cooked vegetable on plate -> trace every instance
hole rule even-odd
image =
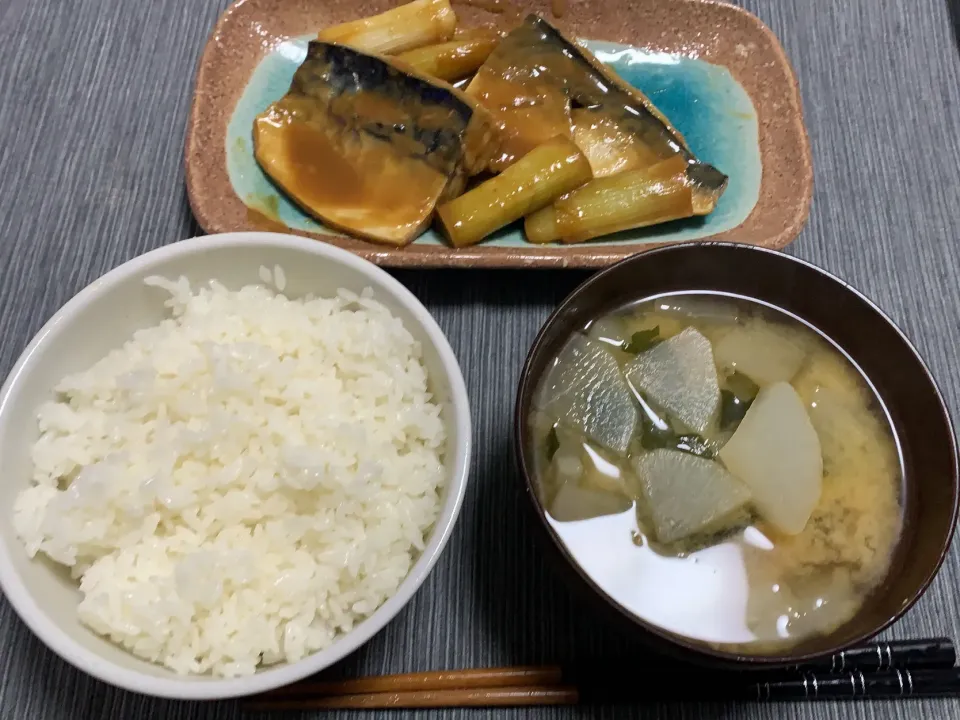
[[[345,44],[359,50],[377,53],[394,54],[446,41],[453,37],[457,24],[457,18],[448,0],[416,0],[374,16],[363,18],[321,30],[316,37],[322,42]]]
[[[527,239],[533,243],[580,243],[621,231],[711,213],[726,186],[726,175],[695,157],[683,138],[649,99],[540,17],[532,15],[505,35],[492,28],[460,28],[449,0],[417,0],[381,14],[320,30],[288,92],[257,117],[253,129],[256,160],[271,180],[303,210],[328,225],[363,239],[398,246],[411,243],[435,220],[454,248],[474,245],[510,223],[523,220]]]

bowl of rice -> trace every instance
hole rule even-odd
[[[440,328],[419,301],[391,275],[350,253],[313,240],[273,233],[231,233],[181,241],[133,259],[89,285],[57,312],[25,349],[0,391],[0,585],[16,611],[38,637],[65,660],[105,682],[144,694],[185,699],[225,698],[266,691],[317,673],[359,647],[396,615],[421,585],[449,539],[465,493],[471,449],[469,404],[460,368]]]

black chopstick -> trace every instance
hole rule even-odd
[[[891,699],[911,697],[928,698],[960,695],[960,668],[940,669],[903,669],[872,672],[855,671],[850,673],[826,675],[811,673],[806,674],[803,679],[789,682],[756,684],[756,688],[750,688],[749,696],[753,696],[754,689],[758,701],[809,699]]]
[[[663,688],[664,697],[650,697],[667,701],[687,698],[705,700],[780,700],[785,699],[915,697],[923,696],[960,695],[960,670],[954,667],[957,657],[953,642],[946,638],[882,642],[852,647],[832,656],[801,665],[768,669],[732,671],[706,669],[670,661],[648,660],[644,666],[626,663],[606,664],[583,664],[564,673],[563,681],[577,687],[586,702],[605,702],[611,699],[636,700],[638,694],[649,693],[651,688]],[[676,689],[685,688],[678,694]]]
[[[926,639],[884,642],[852,647],[834,655],[807,664],[768,670],[740,671],[708,670],[675,664],[663,663],[632,675],[629,667],[580,669],[570,680],[580,690],[580,702],[599,703],[648,699],[666,701],[689,699],[717,701],[762,701],[836,699],[874,699],[960,696],[960,668],[954,667],[957,659],[954,644],[947,638]],[[650,693],[651,688],[663,690]]]
[[[947,638],[928,638],[913,640],[892,641],[853,646],[835,654],[805,664],[766,669],[753,669],[745,671],[711,670],[657,656],[647,656],[640,660],[622,660],[618,662],[586,662],[563,668],[561,681],[579,685],[600,686],[627,683],[636,676],[717,677],[726,678],[732,674],[736,676],[747,672],[754,681],[775,682],[788,682],[796,680],[804,673],[817,673],[874,672],[901,669],[948,669],[954,667],[957,657],[953,642]]]
[[[813,671],[842,672],[851,670],[872,671],[890,670],[896,668],[952,668],[957,660],[955,648],[951,640],[947,638],[926,639],[884,642],[852,647],[823,660],[790,668],[795,671]]]
[[[938,669],[904,669],[898,669],[872,672],[856,671],[841,673],[804,673],[799,679],[775,682],[745,683],[724,689],[717,688],[698,699],[773,702],[779,701],[856,700],[952,697],[960,696],[960,668]]]

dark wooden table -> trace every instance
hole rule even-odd
[[[146,250],[200,233],[186,203],[182,164],[183,137],[195,69],[204,41],[227,0],[0,0],[0,378],[7,373],[30,338],[62,303],[103,272]],[[816,187],[810,222],[790,251],[843,276],[875,300],[902,326],[927,358],[956,418],[960,412],[960,244],[960,64],[954,34],[960,12],[939,0],[747,0],[744,4],[772,27],[784,44],[800,79],[816,167]],[[463,366],[475,414],[476,450],[471,487],[452,543],[424,586],[397,620],[344,664],[344,672],[382,672],[555,661],[629,649],[619,637],[586,615],[538,555],[519,503],[520,487],[509,452],[511,410],[517,378],[527,347],[549,310],[586,275],[569,272],[503,272],[403,272],[398,275],[426,303],[448,335]],[[33,638],[4,601],[0,601],[0,718],[198,718],[218,720],[242,716],[236,703],[196,704],[156,701],[108,687],[71,668]],[[627,708],[543,710],[535,717],[715,718],[960,717],[960,701],[774,706],[644,705]],[[888,635],[897,637],[943,634],[960,639],[960,558],[954,551],[929,593]],[[528,717],[522,710],[469,711],[423,712],[423,717]]]

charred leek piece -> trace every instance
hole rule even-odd
[[[694,215],[693,198],[683,159],[678,156],[647,169],[628,171],[616,175],[595,179],[527,218],[525,222],[525,231],[529,242],[544,243],[560,240],[565,243],[576,243],[624,230],[647,226]]]
[[[394,54],[449,40],[454,34],[458,22],[449,0],[415,0],[377,15],[337,25],[320,31],[317,39],[321,41],[348,45],[362,51],[383,54]]]
[[[557,216],[555,207],[551,204],[527,216],[524,221],[524,230],[527,241],[536,244],[544,244],[558,241],[560,236],[557,224]]]
[[[555,138],[533,150],[502,173],[439,208],[438,215],[443,229],[453,245],[459,247],[473,245],[491,233],[512,222],[540,209],[589,180],[591,176],[589,163],[573,142],[566,138]]]
[[[486,37],[480,36],[472,38],[459,39],[436,45],[431,45],[406,52],[397,56],[397,60],[426,75],[447,81],[452,81],[466,77],[479,68],[499,42],[499,38],[492,30]]]
[[[501,38],[506,34],[494,25],[482,25],[474,27],[458,27],[453,36],[453,40],[465,42],[469,40],[494,37]]]

